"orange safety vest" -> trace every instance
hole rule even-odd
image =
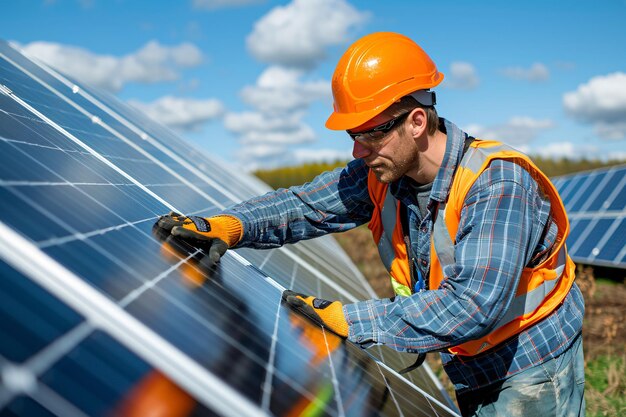
[[[466,195],[478,177],[494,159],[510,160],[524,167],[532,176],[551,202],[551,213],[558,227],[557,240],[550,256],[537,266],[524,268],[513,300],[507,312],[490,333],[478,339],[469,341],[448,349],[453,354],[471,356],[485,351],[499,344],[549,315],[564,299],[572,286],[575,275],[575,265],[567,253],[565,241],[569,231],[569,224],[563,203],[552,183],[534,164],[527,156],[500,142],[480,140],[475,140],[468,148],[454,176],[447,202],[439,204],[431,235],[429,289],[437,289],[446,278],[443,272],[444,268],[455,263],[455,240],[460,220],[460,215]],[[394,290],[399,296],[408,296],[412,294],[411,276],[401,219],[400,206],[391,193],[387,193],[388,185],[380,183],[371,170],[368,176],[369,195],[375,206],[369,227],[377,244],[382,261],[389,272]]]

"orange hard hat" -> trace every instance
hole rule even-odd
[[[445,76],[438,71],[433,61],[416,43],[407,37],[394,32],[379,32],[364,36],[351,45],[338,62],[332,80],[332,88],[334,100],[334,110],[326,122],[326,127],[333,130],[348,130],[359,126],[379,114],[401,98],[418,90],[424,90],[437,86]]]

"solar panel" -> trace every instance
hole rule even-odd
[[[334,240],[328,237],[266,251],[244,249],[227,252],[215,273],[208,277],[194,266],[194,252],[184,256],[165,251],[151,229],[157,217],[172,210],[189,214],[213,215],[228,205],[267,190],[267,186],[184,142],[173,133],[105,93],[85,87],[50,68],[28,59],[7,43],[0,42],[0,298],[0,416],[53,415],[63,416],[146,415],[149,408],[163,407],[172,416],[356,415],[406,416],[459,415],[427,365],[402,377],[395,371],[410,365],[414,358],[380,346],[365,352],[299,317],[279,302],[285,288],[348,302],[374,297],[373,291]]]
[[[567,241],[569,252],[574,261],[586,264],[617,268],[626,268],[626,226],[625,222],[626,214],[626,164],[612,167],[599,169],[553,178],[553,182],[561,194],[564,203],[570,220],[570,234]]]

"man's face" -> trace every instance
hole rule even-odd
[[[382,135],[380,133],[368,134],[367,132],[380,132],[380,128],[387,128],[386,124],[394,119],[387,115],[379,115],[360,126],[347,132],[354,138],[354,144],[352,154],[354,158],[362,159],[374,173],[379,181],[383,183],[391,183],[419,167],[419,153],[415,141],[410,133],[410,120],[411,114],[399,116],[388,131]],[[363,135],[356,135],[365,132]]]

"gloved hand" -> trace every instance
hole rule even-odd
[[[167,215],[160,217],[155,225],[188,244],[194,247],[203,249],[209,258],[203,260],[204,265],[209,267],[215,265],[224,254],[227,249],[235,245],[240,241],[243,234],[243,225],[237,218],[227,215],[221,215],[208,218],[204,218],[197,216],[187,216],[172,212]]]
[[[286,290],[282,295],[282,299],[294,310],[302,314],[314,322],[324,327],[343,338],[347,338],[348,334],[348,324],[344,315],[341,302],[337,301],[333,302],[294,292],[290,290]]]

